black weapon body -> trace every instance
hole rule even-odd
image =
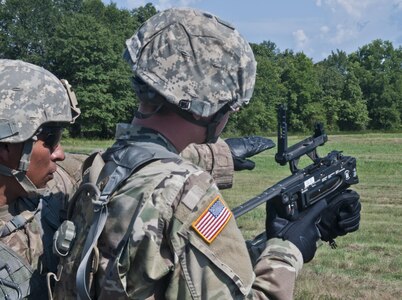
[[[291,175],[265,190],[265,191],[232,210],[233,214],[237,218],[255,208],[263,203],[270,201],[274,206],[280,217],[290,220],[296,219],[302,212],[315,203],[321,200],[326,200],[328,204],[334,197],[354,184],[359,183],[356,166],[356,158],[349,156],[344,156],[341,151],[332,151],[326,157],[320,158],[317,153],[317,147],[323,144],[328,140],[321,124],[316,125],[314,135],[288,148],[287,145],[287,135],[286,110],[284,106],[280,106],[278,110],[278,152],[275,157],[276,161],[280,164],[285,165],[288,161],[292,175]],[[314,163],[302,169],[298,169],[299,158],[304,155],[309,156]]]
[[[339,193],[347,189],[350,185],[358,183],[358,179],[356,169],[356,160],[354,157],[344,156],[338,151],[333,151],[327,156],[319,159],[314,163],[303,169],[299,170],[290,176],[280,181],[257,196],[232,210],[235,217],[239,217],[265,202],[270,201],[275,205],[276,210],[280,216],[289,220],[293,220],[297,218],[299,213],[305,210],[310,206],[319,201],[324,199],[328,202]]]

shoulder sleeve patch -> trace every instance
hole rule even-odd
[[[192,228],[209,244],[214,240],[223,229],[232,216],[232,212],[221,199],[219,194],[202,213],[198,219],[192,223]]]

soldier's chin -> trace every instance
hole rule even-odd
[[[54,175],[52,174],[48,174],[41,183],[40,183],[36,185],[37,187],[37,188],[41,189],[46,187],[48,182],[52,180],[54,177]]]

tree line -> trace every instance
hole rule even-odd
[[[122,58],[125,42],[145,20],[157,12],[156,8],[150,4],[131,10],[117,8],[115,3],[104,5],[101,0],[2,0],[0,4],[0,58],[19,59],[43,66],[61,78],[67,79],[75,89],[82,112],[77,122],[70,130],[72,136],[109,138],[113,136],[116,122],[130,122],[137,103],[130,82],[131,71]],[[327,130],[335,131],[384,130],[402,130],[402,47],[395,48],[391,42],[379,39],[361,47],[350,55],[338,49],[317,64],[303,53],[290,50],[281,51],[274,42],[268,40],[258,44],[251,44],[257,60],[257,79],[252,104],[233,116],[226,130],[232,134],[272,133],[276,131],[276,106],[284,102],[288,108],[289,130],[309,133],[315,122],[322,122]]]

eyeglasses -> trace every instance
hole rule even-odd
[[[56,148],[60,143],[62,135],[64,128],[59,126],[42,126],[38,131],[36,135],[38,139],[43,141],[45,146],[52,150],[56,149]]]

